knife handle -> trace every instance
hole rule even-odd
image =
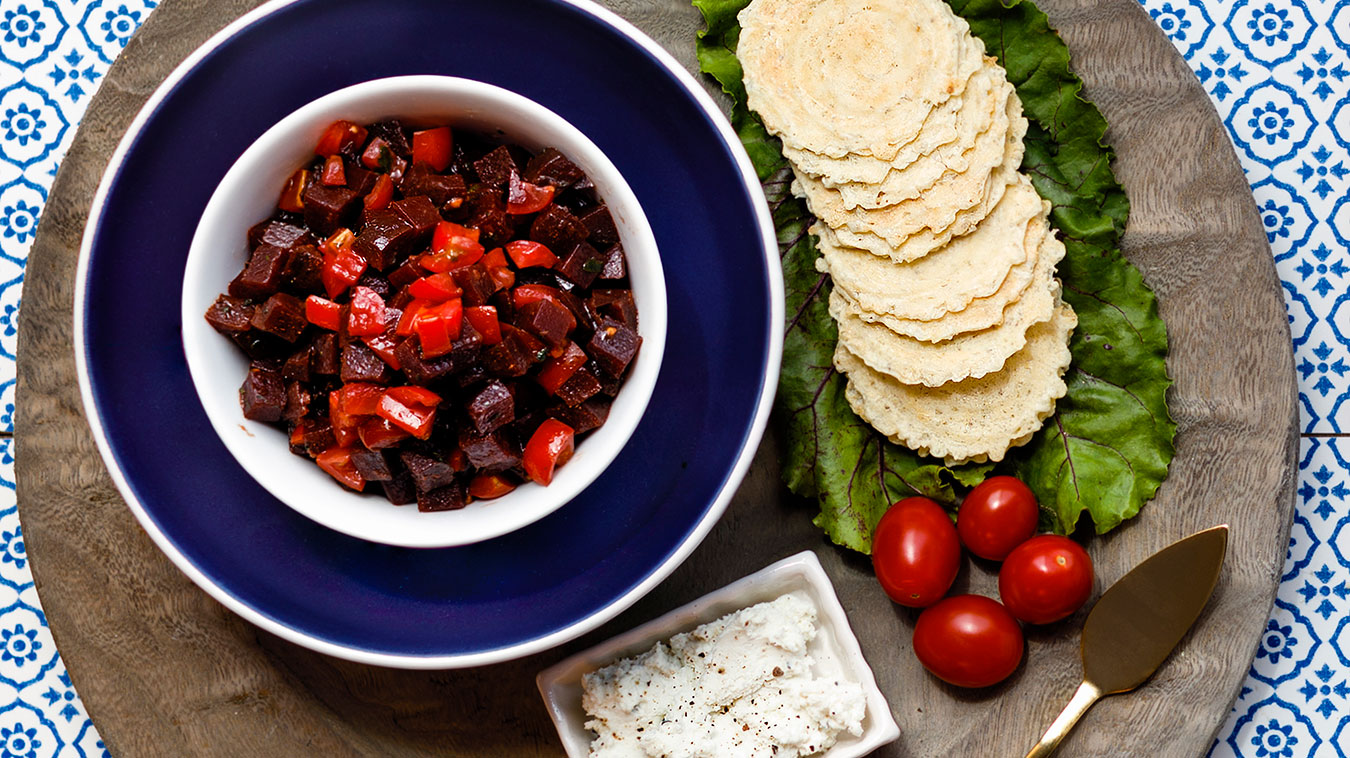
[[[1102,695],[1101,689],[1089,681],[1083,681],[1067,705],[1051,725],[1036,746],[1027,754],[1025,758],[1049,758],[1081,717]]]

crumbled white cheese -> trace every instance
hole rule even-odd
[[[583,705],[591,719],[585,725],[597,735],[590,748],[591,758],[797,758],[822,752],[834,744],[840,734],[861,735],[866,702],[858,682],[815,677],[808,645],[816,635],[816,609],[810,601],[795,593],[733,613],[661,643],[635,658],[625,659],[583,677]]]

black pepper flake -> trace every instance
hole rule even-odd
[[[781,667],[775,666],[772,671],[772,675],[776,677],[783,676],[784,673]]]

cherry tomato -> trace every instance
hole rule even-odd
[[[1027,623],[1046,624],[1066,618],[1082,607],[1091,594],[1094,576],[1091,558],[1078,543],[1059,535],[1041,535],[1022,543],[1008,555],[999,573],[999,590],[1001,599],[1013,616]]]
[[[926,607],[940,600],[950,588],[959,568],[960,548],[957,532],[945,510],[934,501],[920,496],[897,501],[884,515],[878,524],[873,540],[872,557],[877,578],[886,593],[894,602],[911,607]]]
[[[962,544],[977,556],[992,560],[1003,560],[1017,546],[1035,534],[1039,518],[1039,508],[1034,494],[1023,482],[1011,476],[996,476],[987,479],[972,490],[964,499],[958,512],[957,528]]]
[[[924,667],[937,677],[953,685],[973,688],[990,686],[1004,680],[1016,670],[1022,658],[1024,641],[1020,626],[1006,608],[996,601],[979,595],[959,595],[945,599],[922,612],[915,626],[913,641],[914,651]]]

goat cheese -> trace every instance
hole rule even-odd
[[[591,745],[590,758],[797,758],[822,752],[832,746],[841,734],[861,735],[866,704],[860,683],[815,675],[808,645],[817,633],[815,605],[798,593],[791,593],[728,615],[658,644],[645,653],[615,663],[583,677],[583,705],[590,718],[585,726],[597,735]]]

